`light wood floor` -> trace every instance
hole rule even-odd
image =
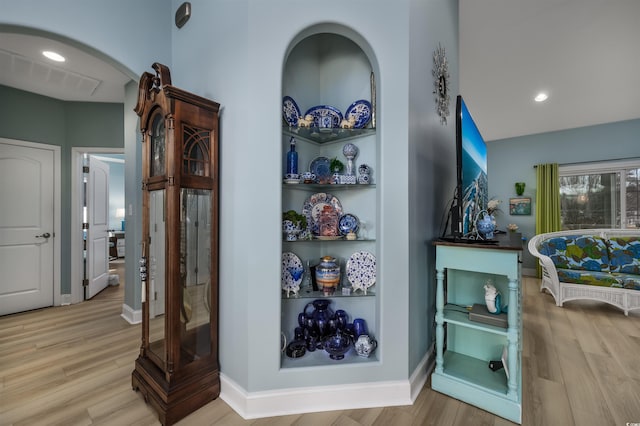
[[[117,287],[110,287],[91,301],[80,304],[0,317],[0,425],[158,425],[157,416],[131,388],[130,377],[139,347],[140,327],[130,325],[120,318],[124,283]],[[555,306],[550,295],[538,293],[538,279],[524,278],[523,425],[623,426],[630,422],[640,422],[640,312],[625,317],[622,312],[606,305],[592,302],[572,302],[561,308]],[[287,416],[245,421],[219,398],[181,421],[181,425],[430,425],[509,425],[508,421],[431,390],[429,381],[412,406],[350,410]]]

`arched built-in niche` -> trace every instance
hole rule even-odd
[[[367,324],[369,333],[373,338],[378,338],[381,302],[376,294],[377,283],[365,293],[361,290],[355,291],[345,273],[348,260],[357,253],[366,252],[376,256],[381,242],[377,238],[379,201],[377,181],[381,176],[377,173],[380,142],[375,129],[379,116],[375,113],[375,120],[370,120],[364,128],[342,130],[334,122],[334,128],[325,132],[300,128],[293,122],[283,119],[282,154],[282,174],[286,175],[286,156],[292,137],[296,139],[299,173],[310,171],[311,163],[320,158],[337,158],[347,164],[343,150],[346,144],[356,145],[358,152],[355,161],[356,176],[359,165],[366,164],[373,170],[373,182],[369,184],[345,183],[283,183],[282,198],[282,210],[308,211],[308,202],[314,194],[329,193],[339,200],[343,213],[355,215],[360,222],[357,240],[351,241],[343,237],[333,240],[314,237],[304,241],[282,241],[282,253],[295,253],[302,263],[318,264],[322,256],[336,257],[342,272],[340,287],[329,297],[321,291],[310,291],[303,285],[295,298],[288,297],[283,290],[281,330],[289,342],[294,338],[299,315],[314,298],[330,297],[332,310],[344,309],[351,318],[364,318]],[[293,40],[284,60],[282,80],[282,96],[292,98],[303,117],[308,110],[318,107],[330,107],[344,116],[354,102],[364,100],[376,108],[379,101],[376,97],[377,65],[371,48],[360,35],[345,27],[320,25],[305,30]],[[281,364],[282,368],[335,364],[322,349],[307,353],[300,359],[292,359],[283,354]],[[380,360],[382,348],[368,358],[359,357],[353,346],[339,364],[376,362]]]

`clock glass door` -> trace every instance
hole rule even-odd
[[[185,364],[210,355],[211,351],[211,240],[211,190],[182,188],[180,195],[181,220],[180,257],[180,273],[182,289],[181,320],[183,324],[181,331],[181,363]]]
[[[166,229],[165,189],[150,191],[149,196],[149,248],[148,271],[149,276],[147,300],[149,307],[149,349],[151,354],[150,358],[160,367],[164,369],[166,361],[166,355],[165,308],[166,266],[165,258]]]

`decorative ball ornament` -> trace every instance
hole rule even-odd
[[[449,94],[450,76],[448,68],[448,63],[446,56],[445,50],[440,44],[433,55],[434,68],[433,68],[432,73],[434,80],[434,90],[436,109],[439,116],[441,124],[446,125],[449,114],[449,106],[450,98]]]

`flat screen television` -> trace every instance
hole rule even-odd
[[[456,192],[452,209],[452,235],[457,238],[473,238],[475,234],[475,220],[479,212],[487,208],[488,200],[487,151],[486,144],[475,123],[462,97],[458,94],[456,104],[456,141],[457,163],[457,181]]]

